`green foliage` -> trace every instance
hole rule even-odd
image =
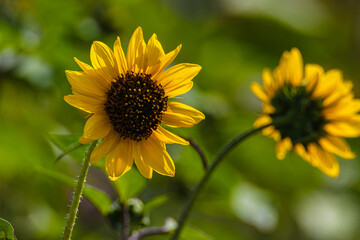
[[[111,210],[111,204],[112,204],[111,200],[108,195],[104,193],[104,192],[97,188],[88,184],[85,184],[83,192],[83,195],[102,213],[105,217]],[[65,184],[73,189],[74,185],[74,180],[73,178],[61,173],[48,169],[43,168],[39,166],[36,166],[36,170],[37,172],[46,176],[60,183]]]
[[[14,230],[12,226],[9,222],[4,219],[0,218],[0,240],[16,240],[16,238],[14,234]]]

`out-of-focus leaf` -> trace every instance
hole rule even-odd
[[[133,169],[127,173],[119,179],[114,182],[113,183],[116,190],[119,196],[121,202],[124,202],[133,197],[139,194],[144,188],[146,184],[146,180],[145,179],[139,172],[134,169]]]
[[[66,134],[55,134],[51,133],[53,134],[49,134],[49,140],[61,151],[60,155],[59,152],[56,160],[60,159],[65,156],[68,155],[73,159],[79,163],[82,163],[88,145],[80,145],[79,147],[79,140],[80,136],[78,135]],[[103,168],[104,162],[103,164],[103,160],[91,165],[93,166]]]
[[[190,225],[186,225],[184,228],[183,232],[181,235],[180,239],[183,240],[191,239],[192,240],[213,240],[215,239],[211,236],[207,234],[200,229],[194,226]]]
[[[85,184],[83,192],[84,196],[104,215],[107,215],[111,210],[111,206],[112,202],[108,195],[104,193],[104,192],[97,188],[88,184]],[[51,178],[56,181],[67,185],[70,187],[74,187],[74,179],[68,176],[58,172],[48,169],[43,168],[39,166],[35,166],[35,170],[44,175]]]
[[[63,152],[65,152],[77,145],[79,142],[80,135],[71,135],[53,134],[49,134],[49,139],[57,148]],[[87,145],[83,145],[69,152],[68,155],[75,160],[80,163],[81,163],[84,156]]]
[[[3,240],[16,240],[16,237],[14,235],[14,230],[12,226],[9,222],[4,219],[0,218],[0,239]]]
[[[162,205],[168,200],[168,196],[165,194],[161,195],[160,195],[153,198],[147,202],[145,204],[144,208],[144,212],[148,212],[152,209]]]

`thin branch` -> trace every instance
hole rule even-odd
[[[187,139],[192,147],[196,150],[200,157],[201,158],[204,169],[205,170],[207,170],[208,166],[206,157],[203,151],[200,147],[195,141],[191,139]]]
[[[169,234],[176,229],[177,225],[177,224],[174,219],[170,218],[167,218],[163,227],[156,227],[144,228],[132,234],[128,240],[139,240],[145,237],[155,235],[165,235]]]
[[[127,240],[128,238],[129,232],[130,218],[127,205],[125,203],[121,203],[122,222],[122,226],[121,224],[122,229],[121,233],[122,237],[122,240]]]
[[[271,124],[254,129],[250,129],[238,135],[234,138],[226,145],[224,147],[216,157],[209,167],[200,181],[195,187],[192,191],[184,207],[181,212],[178,223],[178,226],[175,232],[171,238],[171,240],[176,240],[178,239],[187,219],[195,201],[200,192],[201,191],[216,168],[222,161],[227,154],[232,150],[241,142],[248,137],[265,128],[271,125]]]
[[[66,150],[62,153],[56,158],[55,162],[57,162],[63,158],[65,156],[74,150],[78,148],[84,144],[78,143],[77,143],[73,145],[68,149]]]

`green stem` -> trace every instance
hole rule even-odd
[[[254,129],[248,130],[238,135],[229,142],[221,151],[216,157],[215,159],[207,169],[206,173],[192,191],[190,196],[181,212],[178,222],[178,226],[175,232],[171,238],[171,240],[177,240],[180,235],[188,216],[197,197],[216,168],[221,162],[228,153],[241,142],[248,137],[261,130],[271,125],[271,124]]]
[[[70,240],[74,225],[75,225],[75,221],[81,199],[82,194],[87,174],[90,164],[90,158],[91,154],[95,147],[98,141],[97,140],[93,142],[92,142],[86,154],[83,164],[82,163],[80,174],[78,178],[77,183],[72,201],[68,216],[66,225],[65,230],[63,234],[63,240]]]

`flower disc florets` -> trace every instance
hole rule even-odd
[[[105,110],[115,131],[119,133],[124,139],[128,138],[135,141],[140,141],[149,137],[154,129],[155,131],[161,122],[163,112],[167,110],[167,103],[168,97],[165,96],[165,92],[161,85],[153,81],[150,74],[128,72],[124,75],[121,75],[116,81],[112,83],[111,88],[107,93],[107,100],[105,103]]]
[[[290,84],[286,84],[281,88],[279,88],[271,100],[271,105],[275,108],[275,112],[268,115],[274,120],[276,130],[277,129],[280,133],[282,139],[289,138],[294,145],[298,143],[306,144],[310,142],[318,142],[316,141],[327,133],[322,129],[327,122],[321,112],[323,110],[322,101],[324,101],[320,98],[315,99],[311,97],[311,92],[307,92],[305,86],[296,87]],[[276,124],[277,120],[281,121],[281,124]]]

